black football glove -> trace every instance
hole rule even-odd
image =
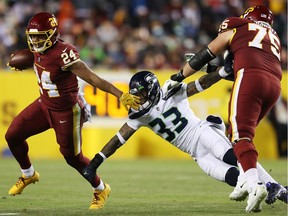
[[[186,78],[183,76],[183,70],[182,69],[176,74],[171,75],[170,79],[174,81],[176,81],[180,83],[181,82]]]
[[[225,77],[225,79],[230,81],[234,81],[234,70],[233,65],[234,61],[234,57],[232,52],[229,52],[224,58],[224,68],[225,72],[229,74],[229,75]]]
[[[218,69],[218,65],[211,64],[209,61],[207,64],[206,70],[204,70],[208,73],[214,72]]]

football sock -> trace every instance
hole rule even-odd
[[[256,186],[258,183],[259,182],[257,170],[256,168],[252,168],[248,170],[244,173],[244,175],[247,180],[248,185],[249,189],[248,187],[248,192],[251,192],[254,187],[256,187]]]
[[[92,188],[95,190],[97,190],[101,191],[105,189],[105,188],[104,184],[102,180],[100,180],[100,184],[96,187]]]
[[[272,178],[273,177],[268,174],[270,173],[266,173],[268,172],[257,162],[257,166],[256,167],[258,172],[259,178],[263,183],[267,184],[269,182],[274,183],[278,183]]]
[[[32,177],[33,176],[35,171],[33,165],[32,165],[27,169],[21,169],[21,172],[27,177]]]

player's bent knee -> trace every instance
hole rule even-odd
[[[225,178],[225,182],[231,186],[235,187],[237,183],[237,179],[239,175],[239,170],[235,167],[231,167],[226,173]]]
[[[67,163],[68,164],[73,167],[76,167],[79,163],[81,156],[81,154],[79,154],[75,156],[65,156],[65,159]]]
[[[9,146],[14,144],[18,144],[20,141],[21,143],[21,141],[20,137],[16,135],[17,134],[12,131],[13,130],[8,129],[5,135],[5,139]]]
[[[226,163],[232,165],[237,166],[237,159],[235,154],[233,148],[231,148],[224,154],[223,161]]]

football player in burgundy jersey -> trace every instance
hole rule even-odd
[[[124,93],[110,83],[96,75],[80,58],[79,54],[73,45],[65,42],[59,38],[58,26],[58,22],[56,18],[53,14],[46,12],[42,12],[33,16],[30,20],[26,29],[27,41],[30,49],[34,54],[34,70],[37,77],[40,93],[40,97],[25,108],[13,121],[7,131],[5,137],[11,151],[21,167],[22,175],[14,186],[7,192],[11,195],[20,194],[26,186],[39,180],[39,173],[35,171],[28,155],[28,146],[26,139],[32,136],[53,128],[55,132],[57,141],[60,147],[60,151],[67,163],[78,171],[82,175],[83,168],[91,161],[82,154],[81,145],[81,132],[83,124],[87,119],[89,113],[85,112],[85,101],[82,96],[78,93],[78,85],[77,76],[94,86],[117,97],[127,110],[131,106],[138,110],[138,106],[139,99],[131,94]],[[89,209],[98,209],[103,207],[107,197],[111,190],[108,184],[104,183],[97,175],[94,180],[90,182],[94,190],[92,203]]]
[[[231,17],[224,20],[220,26],[219,32],[218,36],[188,62],[179,73],[171,76],[171,82],[180,82],[185,78],[193,74],[210,61],[227,50],[234,55],[234,81],[229,103],[229,137],[234,147],[234,151],[243,168],[245,177],[247,180],[249,193],[246,210],[248,212],[261,210],[261,203],[267,195],[265,202],[270,203],[275,202],[275,197],[279,198],[280,194],[283,194],[284,188],[277,184],[274,184],[270,187],[268,195],[265,186],[259,180],[258,173],[256,168],[258,153],[253,143],[256,127],[266,114],[272,108],[279,97],[281,92],[281,87],[280,82],[282,77],[282,73],[280,60],[281,46],[279,38],[276,32],[272,29],[273,19],[273,14],[266,6],[254,6],[247,9],[241,17]],[[287,202],[287,190],[286,197],[283,201]]]

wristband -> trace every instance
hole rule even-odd
[[[195,79],[195,84],[196,88],[198,91],[199,92],[205,91],[204,90],[201,85],[199,81],[199,79],[197,79],[196,81]]]
[[[107,159],[108,158],[104,155],[105,154],[101,152],[97,153],[103,158],[103,161]]]
[[[228,73],[224,70],[224,67],[222,67],[218,72],[219,75],[223,78],[224,78],[230,74]]]
[[[122,145],[126,143],[126,141],[123,137],[119,132],[119,130],[116,135],[117,136],[119,140]]]
[[[177,74],[173,74],[170,78],[171,80],[179,82],[182,82],[185,78],[183,74],[183,69],[181,69]]]

